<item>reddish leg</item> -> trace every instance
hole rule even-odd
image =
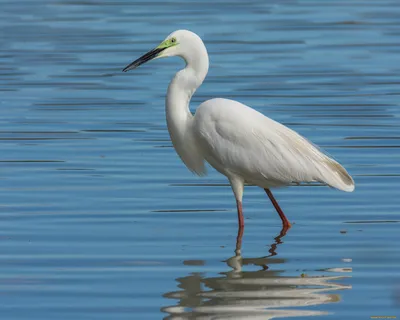
[[[243,228],[244,226],[244,220],[242,210],[242,205],[241,201],[237,200],[237,205],[238,219],[239,229]]]
[[[241,250],[242,240],[244,229],[244,227],[240,227],[239,225],[237,237],[236,246],[235,254],[237,255],[241,255]]]
[[[289,222],[279,205],[275,198],[270,190],[265,188],[266,189],[264,189],[275,208],[279,215],[282,221],[283,227],[282,231],[284,235],[286,232],[291,226],[290,222]]]

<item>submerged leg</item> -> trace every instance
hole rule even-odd
[[[284,232],[282,233],[286,233],[287,229],[289,229],[291,226],[290,222],[288,220],[280,207],[278,203],[274,197],[272,193],[269,189],[266,188],[264,189],[268,196],[274,206],[280,217],[282,221],[283,227],[282,231]]]
[[[244,227],[244,219],[242,209],[242,203],[243,193],[244,183],[242,179],[237,177],[230,177],[229,180],[236,199],[238,218],[238,223],[239,229]]]
[[[238,234],[237,232],[236,247],[235,252],[236,256],[240,256],[241,254],[242,236],[243,238],[244,227],[241,227],[239,222]]]
[[[242,202],[238,200],[236,200],[237,204],[238,221],[239,230],[240,228],[241,230],[244,226],[244,219],[242,209]]]

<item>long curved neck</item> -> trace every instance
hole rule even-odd
[[[185,138],[185,134],[193,116],[190,111],[189,104],[192,96],[196,90],[202,83],[208,72],[209,62],[208,55],[205,47],[202,43],[197,46],[193,46],[191,52],[186,55],[182,55],[182,57],[186,62],[186,67],[176,74],[169,85],[166,100],[166,112],[167,124],[171,139],[175,147],[175,149],[178,141]]]
[[[205,170],[203,157],[199,151],[194,133],[192,129],[193,117],[190,111],[189,106],[190,100],[195,91],[202,83],[208,71],[209,64],[208,55],[204,45],[201,41],[191,46],[189,54],[181,56],[186,62],[186,67],[175,75],[168,88],[166,103],[166,114],[168,130],[174,147],[181,159],[190,170],[199,174],[204,174]]]

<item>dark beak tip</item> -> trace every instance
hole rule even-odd
[[[130,70],[135,69],[141,65],[153,59],[162,51],[166,49],[167,48],[155,48],[144,55],[127,66],[122,70],[122,72],[126,72]]]
[[[122,72],[127,72],[131,70],[136,68],[136,66],[133,66],[133,62],[132,64],[130,64],[124,68],[123,67]]]

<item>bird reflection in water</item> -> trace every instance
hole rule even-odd
[[[206,277],[204,273],[193,273],[185,277],[176,279],[181,290],[167,293],[163,297],[178,300],[177,305],[164,307],[160,310],[169,314],[165,319],[229,319],[233,318],[269,319],[282,317],[309,316],[324,315],[328,312],[293,308],[331,303],[340,301],[340,294],[326,293],[338,290],[350,289],[352,286],[335,283],[331,281],[346,278],[345,276],[327,276],[297,277],[281,276],[282,270],[272,270],[271,265],[276,264],[284,264],[286,260],[276,258],[278,246],[283,243],[282,239],[287,231],[283,229],[270,246],[269,255],[258,258],[243,258],[241,254],[241,247],[243,232],[243,228],[239,228],[237,238],[235,255],[224,262],[232,269],[227,272],[221,272],[219,277]],[[249,265],[258,266],[258,271],[243,271],[242,267]],[[336,271],[348,272],[352,269],[336,269]]]

